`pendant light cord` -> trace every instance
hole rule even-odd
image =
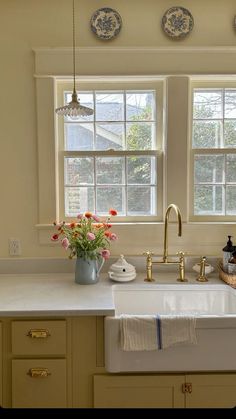
[[[73,92],[74,96],[76,94],[75,83],[76,66],[75,61],[75,7],[74,0],[73,1],[73,25],[72,23],[73,29],[73,84],[74,82]]]

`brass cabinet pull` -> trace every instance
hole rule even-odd
[[[192,383],[184,383],[182,386],[182,391],[183,393],[187,393],[191,394],[192,392]]]
[[[27,374],[31,377],[34,378],[46,378],[51,375],[51,372],[46,368],[30,368]]]
[[[33,329],[29,330],[29,331],[27,335],[28,336],[31,338],[46,338],[50,336],[51,336],[48,330],[46,329]]]

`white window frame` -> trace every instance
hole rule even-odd
[[[149,216],[125,216],[123,217],[118,215],[115,220],[117,222],[128,222],[161,221],[163,218],[163,169],[164,165],[163,160],[163,116],[164,84],[163,80],[156,80],[155,82],[143,81],[137,81],[133,80],[125,81],[126,78],[115,80],[111,77],[109,81],[102,80],[82,81],[78,81],[78,91],[128,91],[135,91],[150,90],[155,91],[156,101],[156,116],[155,121],[157,125],[156,134],[156,149],[152,150],[134,151],[73,151],[64,151],[64,118],[60,116],[56,117],[57,128],[56,131],[56,151],[57,183],[58,187],[57,192],[58,221],[63,220],[70,223],[75,217],[65,217],[64,182],[64,157],[73,157],[122,156],[136,155],[145,156],[155,156],[157,165],[156,170],[157,183],[156,188],[156,201],[157,215]],[[64,92],[71,91],[73,86],[72,79],[71,81],[60,79],[56,79],[56,107],[64,106]]]
[[[161,222],[126,222],[117,224],[116,229],[119,239],[112,247],[112,254],[117,256],[121,253],[128,255],[142,255],[144,250],[150,250],[159,255],[163,255],[164,211],[171,202],[177,204],[181,210],[183,225],[183,237],[177,237],[175,214],[171,214],[168,233],[169,255],[175,255],[181,248],[189,255],[211,255],[219,256],[228,234],[235,233],[236,219],[228,221],[205,221],[201,218],[198,222],[189,220],[189,198],[188,194],[190,181],[189,175],[190,155],[189,148],[191,133],[191,84],[196,82],[200,88],[205,80],[209,86],[209,81],[231,82],[236,82],[234,59],[236,52],[236,47],[186,47],[182,46],[166,47],[120,47],[77,47],[76,54],[76,66],[79,75],[77,79],[79,88],[80,82],[103,80],[107,82],[111,78],[119,84],[120,79],[132,82],[163,81],[164,113],[163,135],[164,141],[163,164],[163,216]],[[37,135],[38,183],[38,215],[35,219],[39,242],[42,246],[40,255],[65,257],[65,251],[49,239],[55,231],[52,221],[59,219],[57,201],[58,194],[57,163],[57,145],[55,141],[56,123],[55,109],[56,105],[56,81],[61,80],[71,80],[71,66],[72,48],[40,48],[33,48],[35,56],[35,68]],[[143,268],[146,260],[143,256]]]
[[[188,212],[189,216],[188,217],[189,221],[198,222],[198,223],[203,222],[235,222],[236,215],[195,215],[194,212],[194,159],[195,155],[219,155],[236,154],[236,148],[216,148],[212,149],[206,148],[192,148],[192,141],[193,119],[193,107],[194,89],[200,89],[204,90],[215,89],[229,89],[231,88],[236,89],[236,83],[235,78],[231,78],[227,76],[217,79],[216,77],[203,80],[196,80],[191,82],[190,94],[190,98],[189,102],[190,104],[189,121],[189,143],[188,147],[189,151],[189,159],[188,170],[189,184],[188,193],[189,199]]]

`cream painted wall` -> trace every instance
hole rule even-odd
[[[8,257],[8,237],[19,237],[22,244],[22,257],[45,256],[65,256],[64,250],[50,246],[39,245],[37,232],[35,226],[38,222],[38,190],[37,167],[36,105],[34,71],[34,56],[32,47],[71,47],[71,0],[0,0],[0,83],[1,87],[0,102],[1,125],[0,132],[0,194],[1,198],[0,215],[0,258]],[[233,17],[236,12],[235,0],[182,0],[180,5],[189,9],[194,16],[195,26],[190,36],[183,41],[174,41],[166,37],[160,28],[160,21],[165,10],[174,5],[173,0],[106,0],[76,0],[77,21],[77,45],[85,47],[93,47],[110,46],[114,47],[135,46],[161,47],[186,46],[234,46],[236,41],[236,32],[232,27]],[[89,25],[90,16],[98,7],[110,6],[118,10],[123,20],[123,27],[119,37],[109,43],[105,43],[97,39],[90,30]],[[122,240],[117,250],[117,253],[122,247]],[[103,59],[109,61],[109,53]],[[116,68],[113,68],[112,74],[116,74]],[[229,72],[226,64],[225,73]],[[122,238],[127,234],[124,230]],[[82,70],[86,69],[85,63]],[[140,60],[145,59],[141,55]]]

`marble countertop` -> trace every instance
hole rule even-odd
[[[106,274],[101,274],[97,284],[89,285],[79,285],[74,282],[74,274],[68,273],[67,274],[57,273],[44,274],[0,274],[0,317],[36,317],[71,316],[98,315],[111,316],[115,314],[112,292],[112,285],[117,285],[128,286],[132,284],[148,284],[143,282],[146,273],[139,273],[134,281],[126,283],[120,283],[111,281]],[[156,284],[177,284],[181,287],[182,283],[176,282],[177,273],[171,272],[165,272],[154,275],[156,278]],[[208,276],[209,281],[206,285],[225,284],[218,277],[218,273],[213,273]],[[199,284],[196,280],[196,274],[192,273],[188,273],[189,282],[183,284]],[[205,282],[200,285],[205,287]]]

